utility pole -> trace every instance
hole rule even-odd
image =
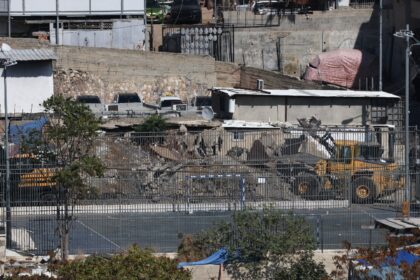
[[[10,1],[12,0],[7,0],[8,18],[8,36],[10,39],[11,35],[11,8]]]
[[[412,193],[410,180],[409,167],[409,152],[410,148],[409,133],[409,121],[410,107],[409,103],[410,91],[410,73],[409,60],[411,53],[411,48],[420,45],[420,41],[415,38],[413,33],[410,28],[408,23],[405,30],[401,30],[395,33],[394,36],[406,39],[405,62],[405,183],[406,187],[405,192],[405,203],[409,203],[406,206],[406,216],[410,217],[410,206]],[[410,45],[410,39],[412,39],[416,42]]]
[[[407,214],[410,218],[411,192],[411,187],[409,171],[409,151],[410,147],[409,142],[409,109],[410,111],[409,104],[410,86],[409,67],[410,45],[410,36],[408,36],[410,31],[408,23],[406,26],[406,32],[407,36],[405,36],[406,40],[406,47],[405,70],[405,126],[405,172],[406,194],[406,201],[408,201],[408,212]]]
[[[56,33],[55,31],[56,35],[56,45],[59,45],[59,25],[60,21],[59,14],[59,0],[56,0]]]
[[[6,248],[11,248],[12,239],[11,238],[11,213],[10,180],[10,171],[9,148],[9,140],[8,133],[9,135],[8,129],[9,127],[7,99],[7,66],[4,62],[3,74],[4,78],[4,111],[5,139],[4,143],[5,159],[6,170],[5,171],[5,182],[6,186],[5,190],[6,210]]]
[[[383,87],[383,0],[380,0],[379,15],[379,23],[380,27],[379,34],[379,91],[382,91]]]
[[[4,131],[5,135],[4,140],[5,164],[5,191],[6,213],[6,248],[11,248],[12,243],[11,228],[11,200],[10,177],[10,170],[9,147],[9,126],[8,113],[7,90],[7,68],[17,64],[17,62],[9,59],[2,59],[1,63],[3,67],[4,87],[4,127],[5,125]]]

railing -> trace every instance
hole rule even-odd
[[[376,2],[378,1],[372,0],[351,0],[350,3],[350,7],[355,8],[373,8]]]
[[[234,30],[233,26],[226,24],[221,25],[210,24],[208,25],[174,26],[169,25],[162,28],[162,34],[163,42],[161,51],[199,55],[210,55],[219,61],[234,62]]]
[[[247,209],[262,209],[265,205],[304,216],[313,228],[320,249],[340,248],[342,240],[347,240],[357,245],[380,244],[385,242],[383,230],[372,230],[372,239],[362,226],[372,224],[375,218],[397,216],[408,195],[405,180],[404,146],[399,142],[393,142],[402,131],[352,129],[306,130],[283,128],[261,131],[249,131],[243,130],[221,131],[216,130],[182,133],[177,132],[136,134],[121,136],[105,136],[97,139],[95,153],[104,163],[106,170],[103,178],[89,178],[87,182],[94,191],[79,203],[75,210],[76,219],[72,224],[70,247],[72,253],[82,252],[87,253],[119,251],[134,243],[163,252],[176,251],[179,234],[194,233],[211,227],[214,223],[230,219],[232,212]],[[36,253],[45,253],[59,244],[55,231],[56,208],[54,204],[54,193],[49,186],[25,187],[20,186],[23,176],[38,167],[26,162],[16,163],[12,166],[12,232],[15,249]],[[417,131],[413,131],[410,152],[410,179],[413,192],[420,184],[418,166],[420,155]],[[352,156],[338,146],[350,145],[363,142],[366,146],[352,148]],[[413,209],[412,215],[420,215]],[[45,166],[53,169],[54,165]]]

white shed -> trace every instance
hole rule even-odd
[[[0,83],[0,114],[4,115],[4,83],[6,80],[7,86],[8,110],[9,115],[25,113],[37,113],[43,111],[41,103],[54,94],[53,73],[53,67],[52,63],[56,58],[54,51],[47,49],[22,49],[16,50],[0,51],[0,59],[8,59],[18,62],[15,65],[7,67],[7,75],[5,78],[3,66],[0,66],[0,72],[3,79]]]

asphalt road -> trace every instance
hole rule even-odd
[[[85,253],[106,253],[121,250],[135,243],[143,247],[147,247],[159,252],[175,252],[182,234],[194,233],[206,229],[219,222],[229,219],[232,212],[226,211],[203,211],[183,212],[161,212],[157,213],[143,212],[126,213],[122,212],[100,213],[82,213],[77,215],[77,219],[73,222],[70,241],[70,249],[72,254]],[[386,231],[377,229],[372,230],[370,237],[370,230],[362,229],[362,226],[372,225],[376,218],[396,217],[396,213],[392,208],[378,205],[362,206],[358,204],[351,207],[320,209],[294,209],[295,214],[304,216],[312,227],[319,248],[330,249],[337,249],[342,248],[342,241],[346,240],[355,245],[384,244]],[[13,239],[17,247],[39,253],[44,253],[57,247],[58,242],[55,233],[56,226],[55,217],[48,210],[48,215],[33,214],[28,216],[19,215],[13,217]]]

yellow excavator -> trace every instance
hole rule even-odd
[[[25,202],[30,203],[38,201],[51,201],[53,198],[53,194],[52,189],[55,185],[53,178],[56,169],[48,164],[40,162],[31,154],[18,154],[10,158],[10,172],[11,194],[12,202],[21,203]]]
[[[336,196],[350,197],[351,201],[355,203],[371,203],[376,199],[404,187],[404,177],[399,169],[398,165],[391,159],[385,160],[382,158],[383,150],[380,143],[343,140],[334,141],[329,133],[320,138],[319,142],[325,146],[330,154],[330,159],[324,159],[308,154],[283,155],[277,163],[277,171],[280,176],[284,176],[290,183],[292,191],[296,194],[306,199],[317,199],[328,194]],[[328,146],[327,143],[333,143]]]

